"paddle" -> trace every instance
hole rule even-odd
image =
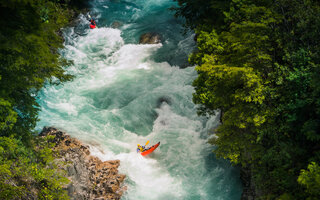
[[[144,148],[145,146],[144,151],[149,149],[151,148],[147,148],[148,143],[149,145],[149,140],[148,140],[145,145]]]

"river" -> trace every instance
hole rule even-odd
[[[65,41],[64,47],[61,51],[62,56],[73,61],[73,65],[67,69],[68,73],[75,75],[73,80],[62,85],[54,86],[47,85],[38,96],[38,102],[41,107],[37,129],[41,130],[43,126],[54,126],[83,141],[91,146],[91,152],[104,160],[112,160],[117,159],[121,160],[120,172],[127,175],[125,182],[128,189],[121,199],[136,200],[140,199],[157,200],[236,200],[241,198],[242,186],[239,177],[239,170],[235,168],[227,161],[216,158],[212,151],[214,147],[206,142],[213,135],[209,135],[218,124],[219,115],[208,118],[197,116],[197,106],[193,104],[192,99],[193,88],[192,81],[198,76],[193,66],[188,66],[187,59],[195,46],[192,33],[183,34],[182,20],[174,18],[174,13],[167,8],[177,4],[171,0],[97,0],[91,2],[90,14],[96,18],[98,28],[90,30],[88,20],[82,14],[77,25],[63,30]],[[156,32],[160,34],[162,40],[161,44],[138,45],[140,35],[147,32]],[[161,141],[159,148],[149,156],[143,157],[135,152],[137,144],[144,144],[149,140],[151,145]],[[120,25],[117,29],[111,26],[116,20]]]

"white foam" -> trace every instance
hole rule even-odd
[[[192,93],[195,89],[190,85],[196,74],[193,68],[180,69],[179,67],[171,66],[166,62],[157,63],[150,58],[163,44],[125,44],[119,29],[103,28],[87,30],[84,36],[74,37],[74,31],[70,30],[66,35],[70,41],[62,52],[65,57],[74,61],[74,65],[68,68],[68,72],[76,75],[74,81],[64,83],[64,85],[47,87],[42,90],[42,96],[45,100],[41,101],[42,110],[39,116],[41,120],[38,126],[51,125],[62,128],[72,135],[89,144],[91,153],[104,160],[112,160],[117,159],[121,160],[120,173],[127,174],[126,183],[128,191],[121,199],[187,199],[189,195],[195,195],[199,199],[208,199],[207,186],[211,184],[212,180],[224,173],[220,167],[208,172],[204,157],[210,153],[211,149],[202,133],[212,129],[212,124],[218,124],[218,119],[211,118],[208,122],[197,116],[195,106],[192,102]],[[136,144],[144,144],[148,139],[151,145],[160,141],[161,145],[151,154],[145,157],[136,152]],[[139,0],[134,2],[141,8],[147,9],[170,2],[161,0],[145,1]],[[178,44],[182,48],[188,47],[190,38]],[[143,16],[142,10],[136,9],[136,17]],[[82,16],[82,23],[87,25],[88,21]],[[126,24],[122,29],[133,26],[131,24]],[[162,98],[167,100],[161,103]]]

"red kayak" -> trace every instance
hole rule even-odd
[[[147,149],[142,152],[141,153],[142,157],[143,156],[147,155],[153,152],[160,144],[160,142],[158,142],[158,143]]]

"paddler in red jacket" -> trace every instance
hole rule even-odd
[[[92,17],[90,20],[90,28],[92,29],[96,28],[96,23],[94,19]]]

